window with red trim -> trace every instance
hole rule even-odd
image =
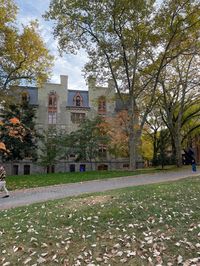
[[[79,107],[83,106],[83,99],[79,93],[77,93],[74,97],[73,101],[74,105],[75,106]]]
[[[57,122],[57,96],[55,92],[51,92],[48,97],[48,124],[56,124]]]

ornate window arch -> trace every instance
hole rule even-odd
[[[79,94],[81,93],[76,93],[76,94],[73,99],[73,105],[78,107],[82,107],[83,105],[83,99],[81,95]]]
[[[57,122],[57,96],[56,92],[50,92],[50,94],[48,96],[48,124],[56,124]]]
[[[57,96],[56,92],[51,92],[48,97],[48,107],[55,110],[56,109],[57,111]]]

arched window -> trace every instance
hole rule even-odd
[[[57,110],[57,97],[56,93],[53,93],[53,92],[49,94],[48,105],[49,108],[56,108]]]
[[[77,96],[76,99],[76,106],[81,106],[81,100],[80,96]]]
[[[98,113],[101,114],[105,114],[106,112],[106,100],[104,96],[100,96],[102,97],[99,97],[98,102]]]
[[[74,97],[73,101],[74,105],[75,106],[79,107],[83,106],[83,99],[79,93],[77,93]]]

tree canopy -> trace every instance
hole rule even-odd
[[[67,148],[68,148],[67,153],[76,155],[76,160],[79,161],[86,161],[91,162],[96,160],[97,159],[102,159],[101,157],[102,153],[98,150],[100,149],[102,145],[106,145],[108,141],[108,137],[106,133],[105,135],[103,122],[100,117],[96,117],[96,118],[92,120],[86,119],[83,122],[80,126],[78,130],[70,133],[70,134],[65,137],[64,143]]]
[[[37,146],[36,142],[38,135],[35,129],[35,109],[26,102],[22,102],[21,104],[12,104],[6,107],[1,110],[1,115],[2,119],[0,122],[0,127],[1,131],[0,136],[0,141],[5,145],[5,149],[2,149],[3,153],[2,157],[5,160],[11,160],[28,158],[34,160],[37,158],[37,152],[36,154]]]
[[[116,90],[122,102],[124,92],[128,94],[129,100],[128,117],[129,124],[128,128],[129,146],[130,168],[135,168],[138,155],[137,147],[140,142],[141,135],[147,116],[157,102],[157,92],[161,75],[165,71],[166,67],[180,56],[184,54],[190,54],[194,52],[198,49],[199,43],[200,14],[199,1],[193,0],[174,1],[174,0],[163,1],[159,7],[156,5],[154,0],[105,0],[96,1],[90,0],[81,1],[75,0],[52,0],[50,4],[49,10],[46,14],[46,18],[54,20],[54,36],[58,38],[60,50],[74,53],[81,48],[86,49],[90,60],[84,69],[88,75],[92,74],[100,78],[112,78],[114,82]]]
[[[16,23],[16,17],[18,9],[13,0],[0,0],[0,93],[4,92],[11,85],[18,84],[23,81],[24,82],[35,82],[40,84],[48,78],[53,61],[53,57],[51,56],[42,39],[39,32],[39,24],[35,21],[30,22],[27,26],[22,25],[22,29],[17,28]]]

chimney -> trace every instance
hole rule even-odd
[[[64,85],[64,87],[67,91],[68,87],[68,76],[66,75],[60,75],[60,82],[63,87]]]

